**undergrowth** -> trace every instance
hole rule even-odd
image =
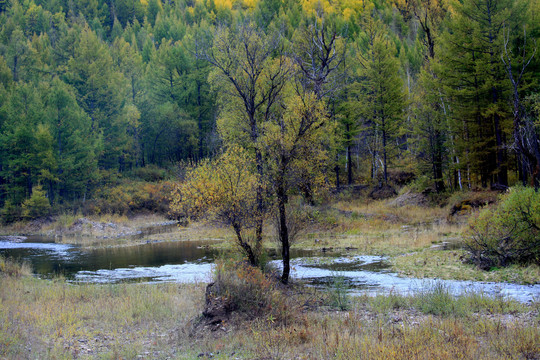
[[[476,292],[465,293],[455,297],[442,285],[434,285],[416,296],[404,296],[394,292],[387,295],[351,297],[348,309],[339,311],[325,306],[304,306],[309,299],[302,288],[282,288],[258,269],[231,262],[221,268],[222,296],[229,296],[240,302],[239,309],[259,315],[240,318],[237,326],[193,335],[187,330],[203,309],[203,286],[170,284],[119,284],[97,285],[68,283],[63,279],[41,280],[30,277],[9,275],[0,278],[0,357],[9,359],[28,358],[56,359],[63,358],[90,358],[257,359],[449,359],[506,359],[511,358],[538,359],[540,338],[538,304],[526,305]]]
[[[209,300],[218,299],[223,302],[221,306],[237,313],[244,314],[246,318],[252,318],[266,319],[271,322],[286,323],[292,320],[299,306],[297,299],[293,299],[293,289],[282,286],[276,273],[264,273],[260,268],[252,266],[243,261],[233,261],[221,260],[216,263],[212,285],[207,292],[207,306]],[[294,294],[295,298],[299,294]]]
[[[0,256],[0,275],[17,277],[24,276],[28,276],[32,274],[32,267],[28,262],[16,260],[12,258],[7,258],[1,255]]]

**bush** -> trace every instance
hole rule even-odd
[[[102,188],[97,191],[91,207],[90,212],[98,214],[114,214],[125,215],[144,211],[155,212],[165,214],[169,212],[170,195],[172,187],[172,183],[166,181],[157,183],[153,183],[129,181],[125,181],[124,183],[116,186]]]
[[[470,252],[470,262],[484,269],[507,266],[514,263],[521,264],[540,263],[540,193],[531,188],[516,187],[511,189],[508,193],[501,196],[499,204],[493,208],[485,208],[471,221],[468,235],[465,241],[465,248]]]
[[[146,182],[157,182],[165,180],[167,176],[167,170],[160,168],[155,165],[147,165],[147,166],[135,169],[132,174],[137,177]]]
[[[450,315],[457,316],[464,316],[467,311],[461,302],[453,296],[448,286],[441,282],[436,282],[425,287],[415,298],[416,302],[416,307],[423,313],[428,314],[446,316]]]
[[[335,308],[343,311],[348,310],[350,305],[349,286],[346,278],[342,275],[336,273],[332,275],[332,281],[330,284],[328,289],[329,293],[329,305]]]
[[[32,189],[32,193],[31,197],[23,202],[22,207],[22,214],[24,218],[29,219],[34,219],[42,217],[50,214],[51,207],[49,201],[45,195],[45,192],[40,184]]]
[[[9,200],[7,200],[4,205],[4,207],[0,210],[0,214],[2,221],[3,224],[9,224],[16,221],[20,220],[22,216],[21,208],[20,206],[16,206],[14,203]]]
[[[250,318],[263,318],[283,322],[291,318],[291,305],[286,297],[279,288],[278,279],[263,273],[259,268],[252,266],[245,262],[218,261],[215,268],[214,281],[207,289],[205,316],[222,316],[226,313],[234,312],[243,314]]]

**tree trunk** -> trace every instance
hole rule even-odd
[[[258,260],[253,251],[253,250],[249,244],[244,241],[242,236],[241,229],[240,225],[236,223],[232,225],[236,234],[238,245],[242,248],[248,258],[248,260],[251,266],[257,266],[258,264]]]
[[[338,164],[336,162],[336,165],[334,169],[336,176],[336,189],[339,190],[340,186],[340,169]]]
[[[282,249],[282,254],[283,270],[281,280],[282,284],[288,284],[290,272],[290,248],[286,209],[287,197],[284,178],[287,165],[287,160],[282,156],[277,182],[276,191],[278,205],[279,237]]]
[[[346,125],[347,149],[347,178],[349,187],[353,183],[352,176],[352,163],[351,148],[351,144],[350,125],[348,124]]]
[[[384,174],[384,178],[385,186],[388,182],[387,165],[387,136],[385,128],[384,119],[383,120],[383,129],[382,133],[383,149],[383,165],[384,169],[383,170]]]
[[[263,217],[264,209],[264,204],[263,187],[262,180],[264,172],[263,168],[262,159],[262,154],[258,148],[256,151],[256,163],[257,171],[260,177],[258,186],[257,187],[257,205],[258,211],[255,231],[256,237],[256,249],[259,250],[262,245],[262,236],[264,221]]]
[[[439,130],[435,130],[434,140],[435,144],[435,149],[434,167],[435,185],[437,193],[444,192],[445,188],[443,177],[443,157],[441,139],[441,134]]]
[[[508,178],[506,161],[506,157],[504,151],[504,144],[502,131],[500,123],[500,118],[498,114],[494,114],[494,120],[497,150],[496,153],[497,175],[497,182],[502,185],[508,186]]]
[[[278,189],[278,198],[279,220],[280,225],[279,234],[281,244],[282,248],[282,254],[283,270],[281,280],[282,284],[288,284],[290,272],[290,250],[289,237],[286,219],[286,211],[284,195],[284,190],[282,186],[281,189]]]

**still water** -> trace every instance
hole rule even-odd
[[[186,241],[154,242],[136,246],[90,249],[85,249],[77,246],[55,243],[53,238],[39,237],[30,237],[24,240],[12,240],[0,238],[0,254],[30,262],[35,273],[44,279],[61,273],[72,282],[113,283],[125,281],[148,282],[210,282],[213,263],[219,253],[210,247],[216,241]],[[436,282],[442,283],[455,294],[473,290],[496,296],[510,297],[525,302],[540,299],[540,284],[532,285],[501,284],[466,281],[403,278],[390,271],[390,263],[382,256],[347,256],[347,254],[325,253],[318,251],[293,251],[292,256],[292,277],[304,281],[313,286],[326,287],[333,282],[336,276],[342,276],[351,293],[385,293],[391,291],[404,294],[417,292],[430,287]],[[280,261],[276,259],[273,263],[275,267],[280,268]]]

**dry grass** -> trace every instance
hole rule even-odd
[[[371,311],[370,306],[357,301],[355,306],[348,312],[322,311],[308,312],[298,317],[295,322],[287,325],[276,325],[264,319],[250,323],[244,328],[228,333],[223,333],[209,341],[208,337],[197,339],[193,342],[194,350],[180,358],[192,359],[199,353],[201,358],[227,359],[231,358],[244,359],[510,359],[536,359],[540,355],[538,321],[526,315],[506,315],[488,316],[479,314],[463,317],[425,315],[413,309],[391,309],[384,312]]]
[[[22,276],[30,276],[32,273],[32,268],[30,264],[26,262],[22,262],[22,263],[11,258],[6,258],[0,254],[0,277],[3,276],[19,277]]]
[[[202,286],[169,284],[151,285],[126,284],[116,285],[93,285],[71,284],[61,279],[49,281],[27,278],[4,277],[0,280],[0,358],[22,359],[27,358],[67,358],[88,357],[111,358],[135,358],[141,354],[156,354],[160,356],[148,355],[147,358],[163,357],[162,351],[172,351],[171,343],[178,345],[177,340],[186,324],[201,311],[202,295]]]
[[[147,285],[139,284],[93,285],[68,283],[62,279],[50,281],[24,277],[5,276],[0,281],[0,358],[15,359],[35,358],[50,359],[92,358],[107,359],[155,359],[162,358],[185,359],[385,359],[506,359],[510,358],[537,359],[540,355],[540,338],[538,304],[528,306],[502,299],[492,299],[479,294],[470,294],[456,299],[449,297],[444,288],[433,289],[414,297],[405,297],[393,294],[351,299],[350,311],[339,311],[327,306],[303,306],[305,298],[287,289],[276,290],[272,297],[287,297],[283,304],[297,299],[298,305],[287,309],[287,321],[278,321],[264,311],[264,316],[242,317],[241,323],[225,324],[216,331],[192,332],[192,324],[196,323],[202,310],[204,287],[196,285],[160,284]],[[258,283],[262,278],[248,276]],[[319,293],[321,300],[326,295]]]
[[[318,221],[322,223],[334,224],[334,228],[326,231],[312,232],[305,235],[297,245],[302,248],[318,248],[322,247],[345,248],[355,248],[359,252],[365,254],[377,254],[393,256],[425,248],[443,241],[455,241],[460,239],[463,226],[446,221],[446,210],[438,207],[420,207],[416,206],[396,207],[390,206],[385,201],[363,202],[358,200],[347,202],[342,201],[334,204],[319,215]]]
[[[490,271],[479,270],[476,266],[462,262],[468,256],[464,250],[455,250],[445,251],[433,249],[425,249],[425,250],[396,257],[392,259],[393,268],[401,275],[419,278],[436,278],[462,280],[469,280],[499,282],[507,282],[525,284],[534,284],[540,282],[540,266],[536,265],[522,266],[514,265],[509,267],[494,269]]]

